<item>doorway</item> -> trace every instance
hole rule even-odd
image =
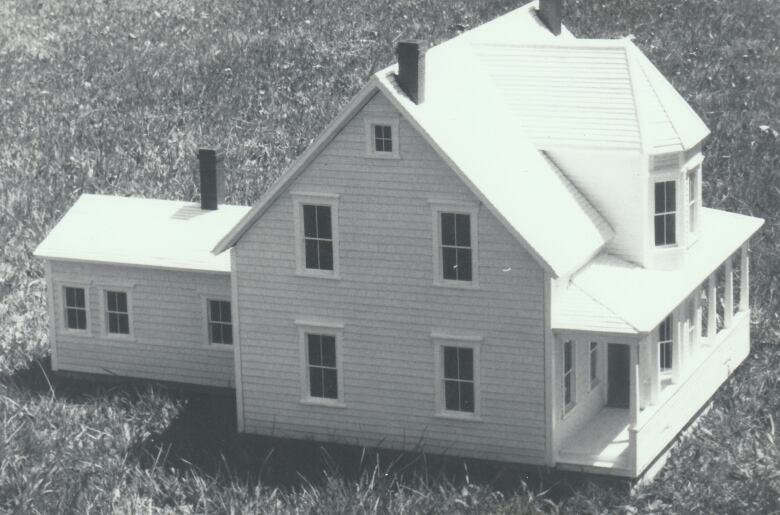
[[[623,344],[618,344],[608,343],[607,364],[607,406],[618,408],[629,408],[630,394],[630,346]]]

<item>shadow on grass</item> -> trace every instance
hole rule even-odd
[[[546,492],[550,499],[562,499],[587,482],[622,492],[628,491],[629,483],[620,479],[552,470],[548,468],[427,453],[420,441],[414,450],[404,452],[381,449],[381,441],[371,448],[332,442],[327,443],[237,433],[234,391],[229,389],[207,390],[185,385],[98,375],[52,372],[48,360],[40,361],[4,380],[32,393],[55,396],[68,402],[92,402],[102,397],[120,393],[132,401],[142,401],[151,389],[166,395],[179,406],[178,413],[162,431],[152,434],[137,444],[131,454],[146,468],[162,465],[185,473],[193,469],[221,481],[233,481],[289,489],[321,484],[334,477],[353,482],[376,472],[393,477],[403,484],[416,486],[421,480],[428,485],[440,484],[444,481],[455,485],[480,484],[510,494],[525,485],[533,492]]]

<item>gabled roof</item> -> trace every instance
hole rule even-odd
[[[569,274],[592,259],[613,235],[612,229],[555,165],[535,147],[518,121],[505,112],[484,73],[473,73],[477,65],[470,44],[494,33],[499,39],[511,36],[513,27],[534,40],[553,37],[530,12],[530,5],[514,11],[505,19],[496,20],[429,50],[426,57],[425,101],[418,105],[410,101],[394,81],[395,65],[376,73],[369,83],[248,214],[213,250],[218,253],[232,246],[364,104],[377,88],[381,90],[482,202],[551,274],[557,276]]]
[[[637,334],[651,331],[716,270],[726,259],[737,251],[763,224],[764,219],[702,207],[700,217],[700,233],[695,244],[687,250],[683,265],[672,270],[659,270],[647,269],[606,253],[601,254],[572,276],[569,290],[554,299],[552,307],[552,328],[559,329],[589,331],[598,326],[604,332],[609,327],[618,327],[622,320],[623,326],[633,328]]]
[[[111,264],[230,273],[230,258],[229,253],[214,256],[210,251],[221,236],[238,222],[250,209],[243,206],[220,205],[217,210],[202,210],[199,204],[189,202],[84,194],[73,205],[34,252],[35,256],[53,259],[84,261]]]
[[[678,151],[691,148],[709,134],[707,127],[664,77],[630,40],[591,40],[569,38],[532,42],[480,42],[472,44],[478,60],[491,79],[508,108],[525,127],[534,144],[541,149],[576,148],[639,151],[650,154]]]

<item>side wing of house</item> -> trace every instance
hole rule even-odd
[[[545,272],[381,93],[376,93],[244,234],[233,249],[240,323],[240,358],[238,362],[239,428],[251,433],[413,450],[421,442],[426,450],[475,457],[545,464],[547,440],[545,392]],[[381,155],[375,155],[376,146],[390,144]]]
[[[49,297],[53,369],[168,381],[219,387],[234,387],[233,345],[210,344],[208,336],[208,300],[229,302],[231,298],[230,274],[223,273],[179,271],[158,268],[102,264],[49,259],[46,264],[49,270]],[[224,320],[231,320],[228,312]]]

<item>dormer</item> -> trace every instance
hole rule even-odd
[[[645,266],[649,268],[664,269],[676,268],[682,264],[687,250],[695,244],[700,230],[700,211],[702,204],[701,192],[703,155],[701,151],[701,145],[697,144],[689,150],[649,156],[648,189],[649,193],[648,214],[648,233],[652,236],[647,243]]]

